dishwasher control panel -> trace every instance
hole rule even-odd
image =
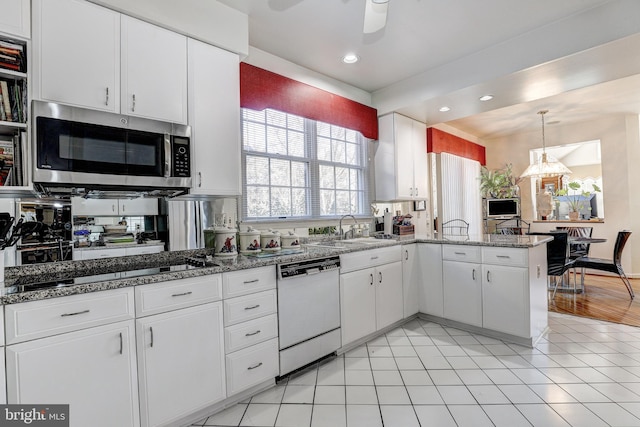
[[[326,272],[333,270],[338,270],[340,267],[340,260],[339,256],[333,257],[314,259],[285,264],[278,264],[278,279],[284,279],[302,276],[306,276]]]

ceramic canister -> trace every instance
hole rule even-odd
[[[280,233],[270,230],[265,232],[265,231],[261,232],[260,238],[261,242],[261,246],[263,251],[272,252],[281,250],[280,237]]]
[[[297,249],[301,248],[299,237],[294,233],[290,231],[286,234],[281,236],[281,245],[283,249]]]
[[[237,255],[237,230],[232,228],[222,227],[214,227],[215,237],[215,241],[214,256],[233,256]]]
[[[239,233],[239,238],[240,244],[239,248],[241,253],[261,253],[261,236],[260,231],[249,227],[247,231]]]

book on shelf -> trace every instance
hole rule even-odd
[[[13,175],[12,172],[14,164],[14,141],[12,137],[2,136],[0,139],[0,185],[4,186],[7,185],[12,185],[12,179]]]
[[[0,68],[3,68],[18,72],[26,72],[26,43],[7,39],[2,39],[0,42]]]
[[[0,79],[0,120],[11,122],[26,123],[27,118],[26,115],[26,97],[27,89],[25,80],[12,80]]]

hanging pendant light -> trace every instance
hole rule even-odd
[[[554,159],[549,160],[546,153],[545,135],[544,126],[544,116],[549,110],[542,110],[537,113],[541,115],[542,127],[542,139],[543,149],[542,156],[535,162],[528,166],[526,170],[521,174],[520,178],[526,178],[528,177],[535,178],[549,177],[572,174],[571,170],[567,168],[564,164]]]

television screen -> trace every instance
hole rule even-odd
[[[516,199],[487,199],[487,217],[506,217],[519,216],[519,201]]]

